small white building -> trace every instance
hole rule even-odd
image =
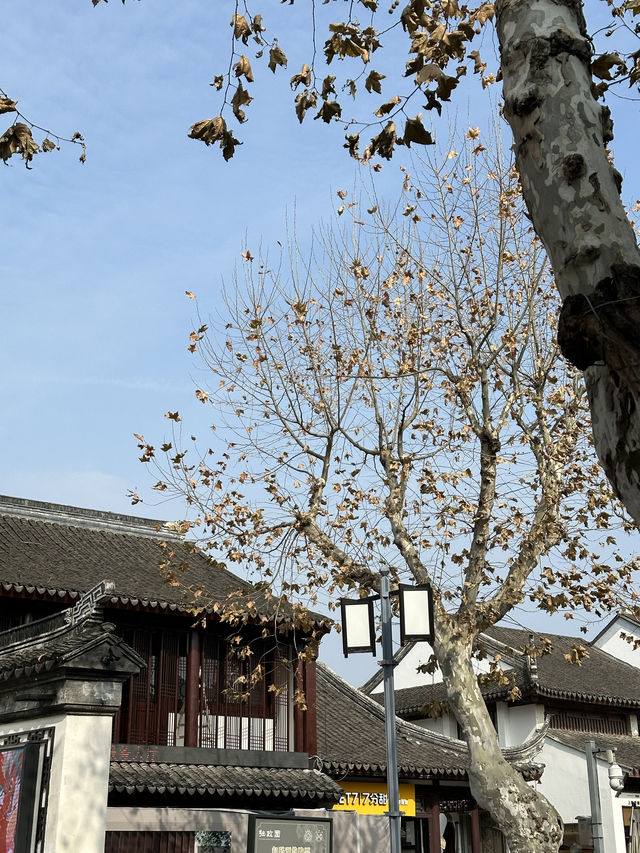
[[[546,726],[545,742],[536,760],[545,765],[541,780],[534,782],[556,807],[565,824],[564,850],[573,853],[592,850],[589,834],[591,808],[587,772],[587,751],[592,741],[598,750],[613,750],[626,778],[622,792],[611,789],[608,774],[610,755],[598,754],[596,761],[606,853],[628,853],[633,809],[640,808],[640,743],[638,719],[640,712],[640,652],[633,643],[640,638],[640,626],[629,614],[619,614],[591,642],[578,638],[495,626],[480,637],[480,646],[484,647],[476,665],[480,678],[489,671],[491,662],[499,661],[511,684],[499,687],[489,679],[483,682],[483,693],[503,748],[517,747]],[[399,717],[449,737],[460,737],[457,721],[446,705],[446,693],[440,671],[428,675],[419,668],[428,662],[433,652],[427,643],[415,643],[404,648],[396,657],[396,709]],[[364,691],[382,703],[383,687],[379,673],[363,686]],[[511,698],[512,687],[517,687],[518,698]]]

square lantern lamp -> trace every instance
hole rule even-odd
[[[374,597],[354,599],[340,598],[343,650],[345,658],[352,653],[370,653],[375,656],[376,646],[373,605]]]
[[[400,644],[404,646],[407,642],[418,641],[433,642],[434,634],[433,602],[432,589],[429,584],[414,585],[400,584],[398,588],[400,617]]]

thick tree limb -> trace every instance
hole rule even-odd
[[[301,513],[295,528],[303,535],[322,553],[324,557],[333,562],[344,577],[343,583],[351,582],[354,587],[358,587],[366,592],[371,589],[377,588],[379,583],[379,575],[367,565],[352,558],[324,532],[310,513]]]
[[[514,133],[517,166],[522,178],[524,197],[537,232],[545,244],[564,303],[559,324],[559,342],[567,359],[584,371],[589,390],[596,449],[611,482],[633,518],[640,524],[640,353],[637,330],[640,326],[640,251],[620,198],[620,176],[610,163],[605,146],[613,138],[609,112],[592,97],[591,53],[581,5],[577,0],[498,0],[496,6],[504,85],[505,113]]]

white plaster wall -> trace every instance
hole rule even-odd
[[[544,747],[535,759],[537,763],[543,763],[545,767],[541,780],[538,784],[539,789],[552,803],[560,814],[565,823],[575,822],[577,815],[590,815],[590,809],[585,755],[547,738]]]
[[[445,735],[444,722],[443,716],[435,719],[431,718],[424,718],[417,720],[412,720],[413,723],[428,731],[441,735]]]
[[[537,727],[539,715],[537,706],[533,704],[518,706],[509,706],[505,703],[499,702],[497,706],[497,713],[498,729],[500,745],[506,747],[515,746],[523,743],[533,735]]]
[[[458,728],[457,721],[454,715],[449,713],[443,715],[442,719],[443,729],[443,734],[454,739],[458,739]]]
[[[565,823],[574,823],[578,816],[586,816],[591,814],[586,761],[585,754],[572,749],[555,741],[548,737],[540,754],[536,758],[536,762],[545,763],[545,769],[538,787],[556,808]],[[622,812],[622,807],[625,803],[623,798],[616,797],[609,785],[607,761],[598,759],[597,765],[605,847],[606,853],[626,853]]]
[[[594,645],[616,658],[640,669],[640,649],[634,650],[632,645],[620,637],[621,631],[640,640],[640,626],[621,615],[614,619],[594,642]]]
[[[509,714],[509,710],[505,702],[496,702],[496,724],[498,736],[498,740],[501,747],[507,746],[511,744],[511,730]]]
[[[474,671],[477,675],[490,673],[490,665],[494,659],[494,655],[489,655],[481,660],[479,660],[474,658],[472,662]],[[503,660],[500,660],[499,665],[505,672],[509,671],[513,668]]]
[[[55,728],[44,844],[44,853],[103,853],[106,819],[112,716],[66,715],[44,718],[0,726],[0,735],[51,727]]]
[[[452,738],[457,739],[457,722],[452,714],[446,713],[435,719],[426,717],[419,720],[412,720],[412,722],[429,731]]]
[[[612,849],[621,853],[626,853],[626,847],[622,809],[626,802],[626,798],[616,796],[616,794],[611,788],[608,781],[608,768],[606,764],[599,769],[599,775],[601,791],[601,800],[603,816],[605,847],[611,838]],[[609,826],[611,835],[607,835]],[[609,821],[606,820],[609,815]]]
[[[499,742],[502,747],[518,746],[528,740],[543,722],[544,711],[541,707],[534,704],[515,707],[511,707],[504,703],[496,703]],[[412,722],[430,731],[456,739],[458,738],[458,729],[456,720],[453,714],[446,713],[437,719],[423,718]]]
[[[413,645],[398,663],[394,670],[394,682],[395,690],[434,684],[442,682],[442,674],[438,668],[433,674],[418,672],[418,666],[428,663],[432,653],[432,646],[424,641]],[[382,680],[371,693],[383,693],[384,688]]]

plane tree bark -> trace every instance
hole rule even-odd
[[[500,0],[496,3],[498,36],[501,48],[505,111],[514,135],[517,167],[522,177],[523,192],[532,221],[547,250],[563,302],[559,325],[559,340],[564,355],[584,372],[589,395],[596,449],[609,478],[634,520],[640,523],[640,356],[637,331],[640,326],[640,250],[620,197],[621,177],[611,162],[606,146],[613,138],[609,110],[594,98],[591,65],[592,49],[580,3],[570,0]]]

